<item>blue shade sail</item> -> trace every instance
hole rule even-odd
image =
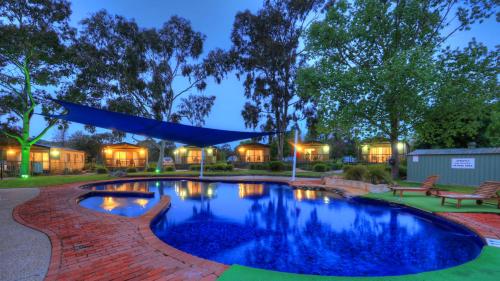
[[[191,126],[169,122],[164,122],[146,118],[129,115],[95,108],[68,102],[59,100],[52,100],[62,106],[67,110],[67,114],[57,115],[49,115],[51,117],[73,122],[89,125],[102,128],[110,129],[166,140],[202,147],[224,143],[239,140],[260,137],[274,134],[277,132],[250,132],[232,131]]]

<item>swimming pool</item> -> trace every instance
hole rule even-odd
[[[374,200],[358,198],[344,199],[335,194],[321,191],[294,189],[285,184],[271,183],[249,183],[205,182],[181,180],[164,180],[115,183],[90,187],[95,190],[150,191],[155,193],[154,198],[148,198],[147,206],[151,206],[158,202],[161,195],[171,196],[171,208],[157,217],[151,224],[152,231],[165,243],[196,256],[227,264],[237,264],[278,271],[307,274],[347,276],[379,276],[407,274],[440,269],[458,265],[473,259],[479,255],[484,242],[476,234],[459,225],[420,211]],[[137,216],[146,212],[134,198],[119,203],[128,207],[126,215]],[[108,213],[103,200],[100,204],[86,205],[92,209]]]

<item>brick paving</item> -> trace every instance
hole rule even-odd
[[[146,214],[138,218],[130,218],[100,213],[81,207],[76,203],[76,199],[87,191],[77,188],[82,184],[71,184],[62,186],[42,188],[39,196],[15,208],[13,215],[16,221],[46,233],[49,237],[52,247],[52,255],[46,280],[215,280],[228,266],[192,256],[167,245],[157,238],[151,231],[149,225],[152,218],[169,204],[169,200],[166,196]]]
[[[489,238],[500,239],[500,214],[488,213],[439,213],[437,214],[447,218],[454,221],[464,225],[472,229],[485,238]]]
[[[52,247],[52,256],[46,280],[215,280],[229,266],[193,256],[169,246],[157,238],[150,229],[150,222],[155,216],[170,204],[169,197],[163,197],[158,204],[141,217],[130,218],[96,212],[79,206],[76,199],[88,191],[78,188],[83,183],[75,183],[61,186],[42,188],[39,196],[15,208],[13,214],[16,221],[45,233],[49,236]],[[484,237],[500,239],[500,215],[496,214],[440,213],[440,215],[470,227]],[[318,184],[310,179],[303,179],[300,184]],[[259,180],[287,182],[270,178],[259,178]],[[246,179],[237,177],[238,182]]]

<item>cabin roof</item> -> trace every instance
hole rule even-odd
[[[107,144],[103,144],[103,146],[107,147],[124,146],[130,146],[136,148],[145,148],[142,146],[136,145],[126,142],[118,142],[120,143]]]
[[[268,145],[256,142],[251,142],[253,143],[246,143],[238,145],[236,148],[241,147],[248,146],[252,146],[256,147],[254,146],[265,148],[269,148],[270,146]]]

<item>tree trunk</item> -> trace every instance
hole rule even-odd
[[[399,164],[400,160],[399,159],[398,142],[398,138],[396,137],[391,137],[391,149],[392,153],[391,154],[391,158],[394,159],[394,163],[395,164],[391,165],[391,174],[393,179],[395,179],[399,178]]]
[[[157,171],[162,172],[163,170],[163,164],[165,145],[165,140],[161,140],[160,142],[160,146],[159,157],[156,168]]]
[[[21,145],[21,159],[20,172],[20,176],[23,177],[28,176],[30,173],[30,150],[31,146],[26,142],[22,144]]]
[[[277,145],[277,157],[279,161],[283,160],[284,141],[284,139],[285,137],[283,132],[278,134]]]

